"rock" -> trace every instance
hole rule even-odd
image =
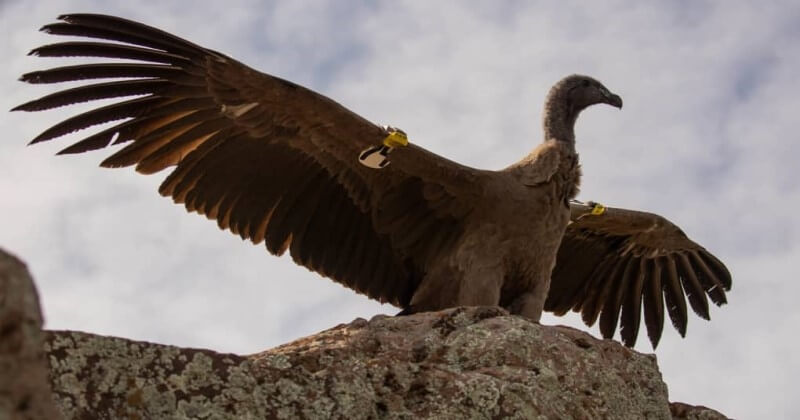
[[[513,418],[714,419],[726,417],[711,409],[670,402],[654,356],[641,354],[610,340],[599,340],[574,328],[542,326],[498,308],[486,307],[459,308],[401,317],[377,316],[368,321],[359,319],[261,353],[244,356],[170,346],[70,331],[45,331],[44,349],[49,363],[49,377],[54,397],[50,400],[39,343],[41,321],[32,284],[20,262],[3,256],[0,260],[0,360],[2,364],[0,418],[56,418],[52,401],[65,418],[135,419],[398,418]]]
[[[370,321],[358,320],[276,348],[246,357],[70,332],[50,332],[46,347],[50,357],[53,383],[63,413],[70,419],[91,415],[102,418],[434,418],[671,418],[666,386],[661,380],[655,358],[632,351],[614,342],[597,340],[585,333],[567,327],[544,327],[496,308],[457,308],[405,317],[375,317]]]
[[[690,420],[726,420],[729,418],[717,411],[704,406],[694,406],[687,404],[678,402],[669,403],[673,420],[683,419]]]
[[[56,419],[61,418],[53,402],[52,395],[48,382],[48,367],[45,360],[42,344],[43,337],[42,328],[43,320],[36,291],[31,277],[23,262],[0,249],[0,419],[6,420],[39,419]]]

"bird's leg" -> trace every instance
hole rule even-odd
[[[509,312],[523,316],[537,323],[539,322],[542,314],[549,287],[550,280],[549,276],[545,282],[535,282],[535,287],[531,290],[524,292],[515,298],[508,307]]]
[[[475,268],[460,270],[443,264],[427,273],[422,282],[413,295],[409,307],[400,313],[405,314],[428,311],[434,311],[457,306],[498,306],[500,297],[500,288],[502,284],[502,277],[497,269],[493,267],[485,269]]]
[[[503,278],[501,269],[498,267],[488,267],[482,268],[472,267],[470,270],[465,272],[461,278],[458,293],[458,306],[498,306],[500,301]]]

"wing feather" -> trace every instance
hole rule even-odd
[[[606,276],[598,277],[597,287],[591,295],[587,296],[587,303],[584,307],[582,314],[583,320],[588,326],[592,326],[596,321],[612,292],[613,287],[619,278],[619,274],[627,263],[627,258],[613,260],[614,264]]]
[[[79,153],[131,142],[101,162],[104,167],[135,166],[138,172],[153,173],[173,167],[158,192],[217,222],[218,226],[257,243],[264,242],[269,252],[279,254],[288,249],[294,261],[373,298],[405,307],[426,266],[461,233],[461,224],[480,195],[482,172],[457,164],[413,145],[395,151],[391,167],[378,171],[365,168],[356,159],[361,150],[379,144],[388,132],[323,96],[291,82],[256,71],[228,57],[152,27],[121,18],[92,14],[67,14],[59,17],[60,21],[41,28],[49,34],[92,38],[106,41],[70,41],[46,45],[32,50],[31,55],[45,57],[96,57],[137,61],[71,65],[27,73],[20,78],[27,83],[43,84],[101,79],[116,79],[55,92],[19,106],[14,110],[36,111],[102,99],[120,100],[71,117],[42,132],[31,143],[45,141],[101,124],[113,124],[66,147],[61,153]],[[378,208],[391,214],[391,223],[382,223]],[[398,208],[386,208],[387,202]]]
[[[140,80],[119,81],[82,86],[54,93],[16,107],[12,110],[35,111],[46,110],[68,105],[102,99],[151,94],[149,93],[161,94],[169,88],[172,83],[162,79],[146,79]]]
[[[109,105],[77,115],[61,122],[46,130],[32,140],[29,144],[33,144],[55,138],[96,125],[132,117],[136,116],[154,105],[163,103],[163,99],[156,96],[147,96]]]
[[[630,347],[635,344],[637,337],[640,323],[643,294],[644,281],[646,273],[647,260],[643,259],[637,259],[638,268],[630,279],[630,283],[624,292],[625,294],[620,322],[621,327],[620,334],[624,344]]]
[[[664,301],[662,288],[660,259],[647,259],[649,275],[643,283],[643,300],[645,323],[647,327],[647,332],[653,348],[656,348],[660,340],[663,329],[664,319]]]
[[[331,210],[333,202],[338,198],[341,198],[339,191],[335,184],[327,183],[323,184],[320,192],[318,205],[314,206],[311,216],[302,224],[290,247],[292,257],[295,262],[317,272],[321,269],[321,254],[326,244],[322,235],[328,233],[321,230],[324,225],[323,220]]]
[[[664,287],[665,295],[665,300],[668,312],[674,326],[681,336],[685,336],[688,320],[687,309],[684,291],[681,284],[674,259],[666,257],[662,259],[663,266],[662,273],[662,279],[666,280]]]
[[[655,214],[608,207],[602,215],[591,215],[592,207],[578,203],[571,203],[571,223],[568,227],[559,250],[545,309],[560,315],[570,309],[580,312],[585,323],[590,326],[600,317],[600,328],[604,338],[612,337],[619,322],[623,342],[629,346],[634,346],[643,315],[651,343],[655,349],[660,340],[664,321],[664,305],[674,326],[683,337],[686,332],[688,319],[686,298],[696,314],[705,319],[709,317],[707,295],[717,306],[726,302],[725,291],[730,289],[731,282],[730,273],[719,260],[702,247],[691,240],[676,226],[664,218]]]
[[[727,301],[724,291],[726,288],[704,261],[701,255],[702,252],[690,252],[689,255],[692,266],[695,270],[706,292],[715,304],[719,306],[728,302]]]
[[[45,57],[95,57],[119,59],[129,59],[150,62],[176,65],[181,68],[192,63],[187,58],[177,54],[173,54],[162,51],[128,45],[97,42],[73,41],[50,44],[35,48],[28,53],[32,56]],[[32,84],[36,81],[25,80]]]
[[[624,296],[632,277],[636,276],[639,260],[628,255],[620,276],[618,275],[608,283],[607,289],[609,290],[608,297],[604,300],[604,304],[600,320],[600,329],[603,337],[609,339],[613,338],[619,318]]]
[[[680,276],[682,282],[689,301],[692,308],[696,314],[706,320],[710,319],[708,301],[705,292],[702,287],[688,258],[685,253],[677,253],[677,265]]]

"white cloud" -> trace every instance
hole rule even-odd
[[[729,306],[713,309],[710,324],[693,317],[685,341],[667,330],[657,353],[673,400],[708,405],[736,417],[797,417],[800,408],[789,393],[800,370],[794,354],[799,313],[792,298],[799,292],[792,265],[800,259],[800,225],[791,211],[798,205],[796,116],[800,103],[795,81],[800,62],[797,2],[609,2],[509,3],[485,2],[263,2],[245,1],[147,4],[76,0],[59,2],[6,2],[0,9],[2,67],[0,109],[7,109],[50,90],[14,82],[21,73],[61,62],[24,57],[30,48],[56,40],[34,30],[64,12],[91,11],[116,14],[152,24],[233,56],[255,67],[322,91],[373,121],[404,127],[415,142],[445,156],[477,167],[498,168],[517,160],[540,140],[540,105],[549,85],[564,75],[577,72],[595,75],[626,100],[623,112],[607,108],[589,109],[578,122],[578,145],[585,171],[582,198],[662,213],[727,262],[735,278]],[[157,195],[161,175],[142,177],[129,170],[96,169],[106,152],[57,158],[50,156],[68,141],[23,148],[28,138],[74,112],[66,109],[40,114],[0,113],[4,137],[0,145],[0,244],[26,260],[37,278],[50,328],[65,328],[242,353],[254,352],[362,316],[394,312],[295,266],[288,258],[274,258]],[[544,322],[580,325],[578,318],[548,318]],[[644,335],[640,335],[640,350],[649,351]]]

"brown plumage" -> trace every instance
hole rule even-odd
[[[557,263],[552,275],[552,285],[544,309],[561,316],[571,309],[580,312],[585,323],[591,327],[600,316],[600,328],[604,338],[612,338],[619,319],[623,342],[632,347],[636,340],[643,307],[646,328],[653,347],[657,346],[663,327],[665,301],[668,314],[674,326],[682,336],[686,334],[687,316],[686,294],[693,311],[704,319],[710,319],[707,295],[717,306],[727,302],[725,292],[731,288],[731,278],[726,266],[704,248],[691,240],[676,226],[665,218],[654,214],[630,210],[609,208],[599,215],[591,214],[595,206],[574,202],[570,204],[571,218],[558,252]]]
[[[106,167],[134,166],[147,175],[175,166],[160,188],[160,193],[217,222],[219,226],[265,247],[276,256],[288,251],[295,262],[374,299],[399,306],[407,313],[465,305],[498,305],[537,321],[544,309],[560,314],[576,309],[591,326],[599,315],[602,334],[611,338],[619,320],[625,344],[634,345],[643,306],[648,333],[655,347],[662,331],[665,299],[672,322],[683,335],[687,317],[685,294],[696,313],[708,319],[707,293],[717,305],[723,303],[731,281],[724,265],[661,216],[612,208],[602,215],[584,215],[592,208],[570,201],[577,193],[580,175],[573,128],[579,112],[598,102],[620,107],[623,101],[591,77],[572,75],[553,86],[545,104],[544,141],[522,160],[500,171],[477,170],[452,162],[414,145],[394,148],[388,158],[391,164],[378,170],[360,164],[359,153],[379,145],[392,131],[371,123],[330,99],[288,81],[256,71],[231,58],[139,23],[105,15],[71,14],[41,29],[50,34],[94,38],[116,42],[63,42],[34,49],[30,54],[49,57],[86,56],[137,61],[78,65],[28,73],[21,80],[34,84],[107,78],[124,79],[72,88],[20,105],[14,110],[37,111],[91,100],[135,96],[67,119],[38,135],[33,144],[109,121],[116,123],[66,148],[59,153],[80,153],[117,144],[129,143],[101,163]]]

